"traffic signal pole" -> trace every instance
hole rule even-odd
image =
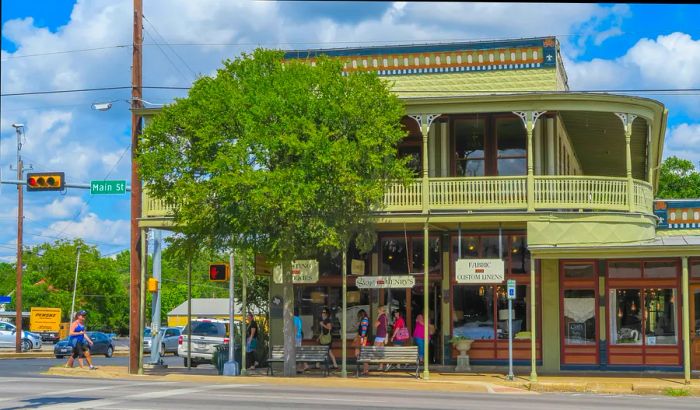
[[[17,185],[18,197],[17,247],[16,266],[16,288],[15,297],[16,325],[16,334],[15,338],[16,346],[16,353],[22,352],[22,332],[23,328],[22,323],[22,288],[23,266],[22,258],[23,236],[23,189],[21,185]],[[20,152],[22,147],[21,138],[21,130],[24,126],[12,124],[15,126],[17,137],[17,176],[18,180],[23,180],[23,163]]]

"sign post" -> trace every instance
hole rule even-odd
[[[507,379],[511,381],[514,379],[513,368],[513,355],[512,312],[512,300],[515,299],[516,293],[516,281],[512,279],[507,281],[508,316],[508,339],[509,361],[509,371]]]

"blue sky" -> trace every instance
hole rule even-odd
[[[572,90],[602,89],[700,88],[700,5],[599,4],[415,3],[368,2],[293,2],[210,0],[145,0],[144,85],[188,86],[197,75],[210,75],[223,60],[258,45],[283,48],[342,47],[355,44],[422,43],[434,41],[516,38],[554,35],[559,38]],[[132,0],[36,0],[2,0],[2,93],[48,90],[121,86],[130,85],[131,44]],[[8,165],[14,163],[15,135],[11,123],[20,122],[26,124],[22,157],[38,171],[65,170],[70,182],[87,182],[94,179],[129,179],[129,90],[84,93],[2,98],[0,109],[0,163],[3,178],[15,178]],[[87,191],[69,190],[65,193],[33,193],[25,195],[25,243],[34,244],[59,238],[81,237],[108,253],[128,248],[128,196],[90,196]],[[700,97],[696,94],[683,96],[643,94],[666,104],[670,112],[665,152],[693,160],[697,165],[700,160]],[[8,185],[0,187],[0,260],[14,261],[16,222],[16,189]],[[154,103],[164,103],[184,94],[177,92],[145,90],[144,99]],[[113,101],[113,108],[105,113],[91,110],[92,102]],[[168,41],[172,46],[154,46]]]

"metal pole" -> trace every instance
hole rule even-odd
[[[75,271],[74,282],[74,286],[72,300],[71,309],[69,318],[69,322],[73,320],[75,309],[74,311],[76,292],[77,284],[79,268],[80,253],[81,249],[78,245],[77,250],[76,267]]]
[[[141,259],[140,276],[139,283],[140,281],[139,296],[139,328],[138,365],[137,374],[142,375],[143,371],[144,358],[143,345],[141,342],[144,332],[146,314],[145,310],[146,296],[146,287],[143,285],[146,279],[147,263],[147,236],[148,234],[146,229],[142,229],[140,234],[141,240]]]
[[[157,282],[157,291],[152,294],[152,309],[151,332],[152,336],[151,357],[151,364],[161,364],[161,353],[166,354],[160,350],[161,344],[160,330],[161,318],[161,297],[160,293],[161,287],[161,244],[162,234],[160,230],[154,230],[153,268],[153,277]]]
[[[689,301],[690,297],[689,290],[688,259],[685,255],[682,259],[682,289],[683,295],[682,316],[683,326],[682,330],[683,334],[682,341],[683,339],[684,377],[685,384],[690,384],[691,374],[690,351],[690,336]]]
[[[424,321],[424,361],[423,380],[429,380],[429,329],[430,325],[429,306],[429,241],[428,224],[426,219],[424,226],[424,284],[424,310],[423,308],[424,313],[423,317]]]
[[[141,118],[134,110],[142,107],[141,103],[142,93],[142,48],[143,38],[142,25],[143,7],[142,0],[133,0],[133,33],[132,56],[132,88],[131,145],[131,180],[130,213],[130,307],[129,374],[137,374],[139,369],[138,352],[142,347],[142,333],[139,333],[141,317],[139,310],[140,291],[142,287],[140,276],[141,258],[147,257],[139,253],[140,235],[138,220],[141,216],[141,182],[138,172],[138,162],[136,156],[138,141],[141,130]]]
[[[342,261],[342,310],[341,333],[342,362],[341,369],[341,377],[347,378],[347,245],[343,248]]]
[[[233,346],[234,334],[234,315],[235,309],[234,286],[234,264],[235,260],[234,256],[234,252],[232,251],[229,257],[230,274],[229,285],[229,334],[230,332],[229,356],[228,361],[233,363],[234,359],[234,350]]]
[[[188,270],[187,281],[188,285],[187,296],[187,366],[188,370],[191,369],[191,358],[192,336],[191,320],[192,318],[192,256],[190,252],[188,263]]]
[[[23,191],[22,186],[17,185],[18,195],[17,249],[16,264],[16,290],[15,297],[16,325],[16,333],[15,337],[16,347],[16,352],[19,353],[23,350],[21,345],[22,341],[22,288],[23,266],[22,258],[23,238]],[[24,126],[15,125],[17,137],[17,176],[18,180],[23,180],[23,163],[20,152],[22,147],[21,138],[21,130]]]
[[[246,271],[247,265],[246,263],[247,255],[244,251],[243,256],[241,274],[242,278],[241,282],[242,286],[242,307],[241,311],[242,319],[242,325],[241,338],[243,342],[242,345],[242,352],[241,375],[245,375],[247,367],[247,326],[246,321],[247,313],[247,278]]]
[[[513,366],[513,351],[512,318],[512,300],[508,297],[508,326],[509,338],[508,342],[509,360],[509,372],[506,379],[511,381],[514,379]]]

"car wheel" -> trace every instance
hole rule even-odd
[[[26,339],[23,339],[21,342],[21,348],[22,352],[26,352],[30,350],[32,348],[32,344],[30,340]]]
[[[105,352],[105,357],[109,358],[113,356],[113,347],[111,346],[110,345],[107,349],[106,354]]]

